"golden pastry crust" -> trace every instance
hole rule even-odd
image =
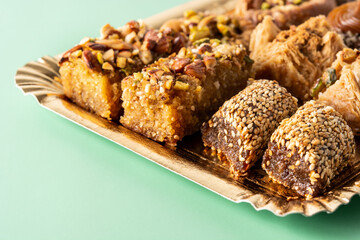
[[[280,31],[275,25],[269,17],[266,17],[262,23],[258,25],[252,34],[250,43],[251,57],[255,62],[253,68],[256,78],[263,78],[276,80],[302,102],[311,99],[310,91],[316,79],[320,77],[323,71],[335,60],[337,52],[343,49],[344,45],[340,36],[336,33],[332,31],[324,16],[318,16],[310,19],[304,23],[287,31]]]
[[[145,65],[150,63],[161,57],[166,56],[178,50],[187,44],[186,37],[181,33],[176,33],[170,29],[162,31],[153,30],[149,28],[141,22],[131,21],[120,29],[116,29],[107,24],[101,30],[102,37],[97,39],[87,39],[82,43],[76,46],[65,53],[59,63],[61,79],[64,89],[65,95],[80,106],[95,113],[100,116],[108,119],[117,121],[121,113],[121,80],[128,75],[141,70]]]
[[[318,101],[330,106],[339,111],[348,123],[356,135],[360,135],[360,51],[346,48],[337,54],[337,58],[331,66],[329,70],[333,69],[336,74],[334,79],[328,79],[330,77],[326,71],[320,80],[324,87],[318,95]],[[326,83],[328,80],[333,80],[333,82]]]
[[[246,51],[242,46],[222,43],[217,40],[211,40],[194,47],[181,49],[178,54],[162,59],[143,69],[141,73],[136,73],[124,79],[121,84],[123,91],[122,99],[123,101],[124,115],[121,119],[121,123],[126,127],[156,141],[174,145],[185,136],[198,131],[202,123],[210,118],[211,114],[213,114],[223,102],[245,87],[250,73],[251,62],[246,55]]]

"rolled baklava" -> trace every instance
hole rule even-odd
[[[223,102],[245,87],[249,76],[252,62],[246,54],[246,50],[240,45],[223,43],[216,39],[204,41],[198,45],[181,49],[178,54],[174,54],[170,57],[161,59],[145,68],[140,72],[134,74],[124,79],[121,84],[123,91],[122,97],[124,114],[120,121],[124,126],[156,141],[174,145],[185,136],[193,133],[199,130],[202,123],[210,118],[213,113],[220,107]]]
[[[224,103],[222,107],[215,113],[209,121],[203,124],[202,129],[202,138],[205,146],[210,147],[217,152],[220,159],[225,158],[229,163],[232,176],[236,179],[247,171],[262,155],[273,131],[275,130],[283,119],[291,116],[297,110],[297,99],[291,96],[289,92],[275,81],[265,80],[255,80],[252,84]]]
[[[355,157],[355,147],[354,136],[351,129],[341,115],[331,107],[312,100],[301,106],[293,116],[282,121],[280,125],[272,135],[266,151],[263,157],[262,167],[268,174],[272,180],[292,189],[302,196],[309,198],[317,196],[325,191],[330,185],[333,178],[341,172],[344,167],[348,166],[351,159]]]
[[[285,87],[290,92],[301,101],[306,101],[311,99],[310,91],[315,81],[321,76],[323,71],[332,64],[336,57],[336,53],[344,48],[343,42],[340,36],[336,33],[332,31],[324,16],[312,17],[304,23],[287,31],[280,31],[275,25],[269,17],[266,17],[262,23],[257,26],[252,34],[250,43],[251,57],[254,61],[253,69],[257,78],[273,79],[278,81],[280,85]]]
[[[324,73],[314,86],[312,90],[313,96],[326,105],[332,106],[335,109],[342,115],[356,135],[360,134],[360,51],[346,48],[337,54],[337,59]]]

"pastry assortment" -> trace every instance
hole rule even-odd
[[[336,0],[288,0],[284,1],[264,0],[239,0],[235,10],[222,15],[217,15],[205,12],[186,11],[183,17],[168,20],[158,29],[152,28],[140,21],[132,21],[117,29],[109,25],[102,27],[100,38],[87,38],[64,54],[59,62],[61,81],[66,97],[84,109],[153,140],[175,148],[184,137],[200,131],[205,149],[210,149],[221,161],[225,161],[232,178],[237,180],[245,176],[253,166],[263,169],[272,181],[295,191],[300,197],[313,198],[325,193],[331,187],[332,180],[348,167],[355,156],[355,135],[360,133],[360,52],[350,45],[345,36],[348,28],[338,28],[342,18],[335,18],[333,12],[326,18],[327,14],[336,7]]]

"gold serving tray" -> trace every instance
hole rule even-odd
[[[64,97],[61,84],[53,79],[59,76],[58,57],[45,56],[18,69],[15,79],[17,85],[24,93],[33,95],[42,106],[74,122],[79,125],[92,131],[160,165],[236,203],[245,202],[251,203],[256,210],[266,209],[279,216],[295,213],[299,213],[308,216],[324,211],[330,213],[335,211],[340,205],[349,203],[350,199],[356,194],[360,194],[360,143],[358,139],[356,145],[357,154],[351,166],[333,180],[332,187],[323,195],[310,200],[300,198],[292,191],[270,181],[259,165],[254,166],[246,177],[236,181],[231,178],[227,167],[204,149],[199,133],[184,138],[175,149],[168,148],[162,144],[152,141],[117,124],[109,121],[82,109]],[[204,1],[194,1],[166,11],[145,20],[150,25],[157,27],[167,19],[181,16],[184,10],[190,9],[197,10],[207,10],[222,13],[234,9],[235,0],[206,0]]]

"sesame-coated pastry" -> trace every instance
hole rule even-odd
[[[205,146],[210,147],[217,152],[220,159],[224,157],[230,164],[230,171],[235,179],[246,172],[262,155],[273,131],[275,130],[283,119],[291,116],[297,110],[297,99],[291,96],[289,92],[275,81],[265,80],[255,80],[252,84],[224,103],[222,107],[217,111],[209,121],[203,124],[202,129],[202,137]]]
[[[108,24],[103,27],[101,31],[101,37],[94,39],[87,38],[80,44],[71,49],[65,53],[59,63],[61,79],[65,95],[78,105],[101,116],[110,120],[118,120],[121,112],[121,92],[120,83],[123,78],[135,72],[139,71],[147,64],[151,63],[161,57],[167,56],[177,51],[187,44],[187,39],[183,33],[176,33],[170,29],[166,29],[162,31],[151,29],[141,22],[131,21],[119,29],[115,29]]]
[[[350,127],[338,112],[331,107],[322,104],[312,100],[300,107],[296,113],[291,117],[282,121],[280,125],[272,135],[268,147],[263,157],[262,167],[268,174],[272,180],[281,184],[294,190],[299,194],[308,198],[314,197],[324,192],[330,185],[333,178],[345,167],[349,165],[349,160],[355,157],[355,146],[354,137]]]
[[[167,58],[163,58],[143,69],[142,72],[136,73],[124,79],[121,84],[123,91],[122,95],[124,114],[120,121],[126,127],[147,137],[160,142],[165,142],[170,145],[174,145],[185,136],[192,134],[200,129],[201,124],[209,119],[214,112],[219,108],[224,101],[228,99],[246,86],[252,62],[246,54],[246,50],[240,45],[222,43],[217,39],[203,42],[191,47],[181,49],[177,55],[173,55]]]

